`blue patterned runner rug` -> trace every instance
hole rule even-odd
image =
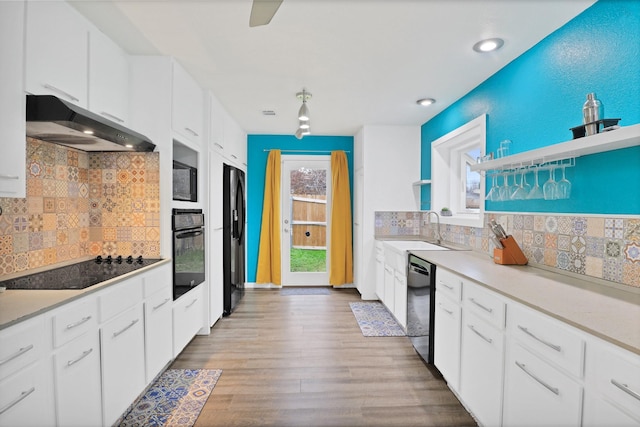
[[[142,426],[172,426],[189,427],[193,426],[219,378],[223,370],[194,369],[169,369],[162,373],[140,398],[132,405],[127,413],[114,425],[123,427]]]
[[[384,306],[381,302],[350,302],[350,306],[353,313],[364,336],[369,337],[407,336],[404,331]]]

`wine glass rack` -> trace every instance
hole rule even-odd
[[[535,166],[544,167],[553,163],[587,155],[636,146],[640,146],[640,124],[623,127],[618,129],[551,145],[544,147],[491,160],[471,165],[471,171],[498,171],[527,169]]]

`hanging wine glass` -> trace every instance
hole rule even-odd
[[[526,184],[525,173],[523,170],[520,175],[520,183],[515,185],[515,189],[511,196],[511,200],[522,200],[526,199],[527,195],[528,195],[530,186]]]
[[[555,171],[555,165],[550,167],[549,178],[543,185],[543,194],[545,200],[552,200],[557,199],[557,184],[554,177]]]
[[[499,201],[499,189],[497,179],[497,174],[493,174],[492,177],[492,182],[491,187],[485,198],[485,200],[495,201]]]
[[[562,179],[556,183],[556,199],[567,199],[570,197],[571,189],[571,181],[567,180],[565,175],[565,171],[566,165],[561,165],[562,173]]]
[[[539,169],[537,167],[534,171],[534,185],[531,189],[526,198],[530,200],[535,199],[540,199],[544,198],[544,194],[542,188],[539,184],[538,177],[538,173]]]
[[[502,176],[503,176],[503,184],[500,188],[500,201],[506,201],[510,200],[511,191],[511,187],[509,184],[509,179],[508,181],[509,174],[505,171]]]

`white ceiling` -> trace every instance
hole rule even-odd
[[[421,125],[592,4],[591,0],[285,0],[269,25],[249,28],[251,0],[108,0],[85,0],[69,2],[130,53],[171,55],[176,58],[204,88],[211,89],[229,112],[248,134],[293,134],[298,125],[296,115],[301,102],[295,96],[304,86],[313,96],[309,103],[313,135],[354,135],[362,125]],[[487,54],[476,53],[472,47],[479,39],[501,37],[506,41],[502,50]],[[438,102],[430,107],[419,107],[415,101],[423,97],[435,98]],[[264,116],[262,110],[275,110],[276,116]]]

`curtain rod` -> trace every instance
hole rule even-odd
[[[330,153],[333,151],[343,151],[346,153],[351,153],[350,151],[340,150],[279,150],[283,153],[287,152],[290,153]],[[263,149],[263,152],[268,152],[276,149]]]

